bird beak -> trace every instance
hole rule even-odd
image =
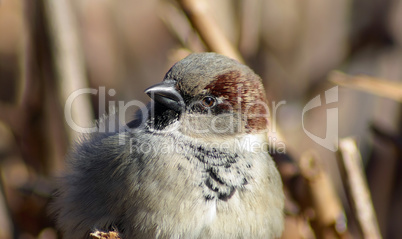
[[[175,82],[173,81],[166,81],[159,83],[150,87],[145,90],[145,93],[152,99],[158,103],[159,103],[165,106],[170,109],[174,110],[178,112],[182,111],[182,110],[184,106],[184,101],[180,94],[175,88]]]

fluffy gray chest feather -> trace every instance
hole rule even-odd
[[[283,231],[283,196],[281,180],[273,162],[265,151],[256,153],[237,151],[229,153],[214,147],[179,141],[173,137],[142,134],[134,135],[125,133],[108,136],[96,136],[81,145],[72,155],[72,172],[66,176],[56,206],[59,211],[59,223],[67,238],[86,238],[93,229],[105,230],[118,229],[124,238],[275,238]],[[120,145],[119,140],[124,137],[126,144]]]
[[[202,193],[204,200],[221,200],[226,201],[230,199],[236,191],[242,189],[252,177],[250,173],[252,170],[252,157],[246,158],[243,152],[228,152],[228,150],[222,150],[216,147],[211,147],[207,144],[196,143],[189,141],[183,141],[168,135],[162,137],[160,144],[152,151],[160,151],[165,150],[166,152],[155,155],[157,159],[158,163],[161,162],[164,166],[171,165],[165,169],[173,169],[170,173],[180,176],[184,176],[188,180],[192,181]],[[146,140],[136,140],[132,142],[132,146],[137,153],[144,148],[144,144],[151,144]],[[152,168],[156,164],[151,158]],[[143,155],[140,155],[139,158],[147,158]],[[148,164],[149,162],[141,162],[144,164]]]
[[[148,217],[147,212],[154,210],[159,210],[154,215],[154,223],[159,225],[158,229],[146,235],[153,235],[157,234],[163,238],[173,235],[185,235],[185,238],[231,238],[235,237],[246,238],[275,238],[283,229],[282,220],[283,196],[280,178],[273,162],[267,153],[263,151],[254,152],[243,149],[240,145],[229,144],[222,148],[193,141],[180,140],[170,135],[164,135],[160,137],[160,141],[153,139],[157,146],[151,150],[157,153],[146,156],[142,155],[137,155],[140,160],[136,161],[142,169],[139,174],[132,179],[139,187],[133,197],[137,198],[137,206],[131,208],[133,224],[137,224],[138,215],[142,215],[143,220]],[[142,137],[131,144],[137,151],[149,142]],[[172,234],[167,234],[166,228],[176,231]],[[278,218],[275,220],[269,220],[274,214]],[[141,225],[134,230],[142,229]]]

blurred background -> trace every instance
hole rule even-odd
[[[0,239],[59,238],[46,209],[56,185],[56,178],[64,171],[64,157],[77,134],[66,122],[65,105],[71,103],[71,117],[79,127],[89,127],[99,118],[122,103],[136,100],[146,103],[150,99],[142,92],[148,87],[162,80],[168,69],[176,62],[191,52],[218,51],[205,36],[205,32],[226,40],[225,44],[233,48],[255,72],[262,77],[270,101],[278,107],[273,118],[282,135],[275,136],[275,141],[284,143],[286,154],[275,155],[287,192],[285,238],[399,238],[402,233],[402,122],[401,118],[402,60],[402,0],[281,0],[223,0],[219,1],[131,0],[114,1],[110,0],[0,0]],[[334,152],[318,144],[307,135],[307,131],[321,138],[326,138],[327,124],[327,111],[331,108],[338,109],[337,124],[340,150]],[[326,107],[324,96],[328,89],[337,89],[338,100]],[[303,113],[304,106],[317,95],[324,105]],[[212,23],[202,29],[192,14],[193,9],[201,12],[200,18]],[[94,93],[79,94],[72,103],[70,94],[84,88],[96,89]],[[350,171],[347,165],[348,155],[357,160],[358,170]],[[129,121],[137,107],[127,107],[125,118]],[[349,87],[338,86],[334,83],[339,76]],[[364,75],[361,84],[356,83],[355,75]],[[366,203],[363,209],[359,208],[361,200]],[[335,69],[348,75],[333,73]],[[391,96],[399,91],[399,98]],[[378,81],[390,86],[384,88]]]

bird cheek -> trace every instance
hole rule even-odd
[[[241,120],[238,120],[236,115],[234,115],[231,113],[225,113],[216,115],[212,114],[189,114],[183,115],[181,120],[182,126],[182,131],[189,135],[197,137],[201,137],[211,135],[220,136],[235,134],[241,129]]]
[[[208,121],[206,116],[202,114],[188,113],[184,115],[181,117],[182,131],[186,132],[187,135],[192,135],[194,136],[206,134],[209,132],[209,126]]]
[[[233,114],[229,113],[225,113],[227,114],[220,114],[213,117],[211,121],[210,128],[211,132],[215,134],[232,134],[237,133],[237,132],[239,128],[236,120]]]

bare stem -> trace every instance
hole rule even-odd
[[[377,239],[382,238],[380,232],[375,212],[373,208],[372,202],[370,194],[362,167],[361,157],[354,140],[350,138],[345,138],[340,141],[340,164],[343,168],[346,175],[347,182],[344,182],[350,194],[354,209],[355,209],[358,222],[363,234],[363,238],[368,239]]]
[[[61,97],[61,102],[64,104],[72,93],[81,89],[88,88],[83,57],[78,35],[78,30],[71,6],[71,1],[63,0],[44,0],[44,4],[46,12],[47,22],[49,25],[49,32],[51,37],[57,76],[59,82],[58,87],[59,94]],[[80,94],[79,104],[75,104],[71,109],[64,109],[67,110],[71,110],[72,120],[73,118],[77,125],[84,125],[93,120],[92,110],[89,95],[87,94]],[[78,133],[71,129],[69,132],[70,141],[78,136]]]
[[[400,83],[394,82],[387,80],[363,75],[353,76],[337,71],[333,71],[329,76],[329,80],[338,85],[360,90],[364,91],[380,96],[392,99],[401,103],[402,103],[402,84]]]
[[[227,56],[237,60],[240,62],[244,62],[243,58],[235,47],[231,43],[228,39],[214,22],[211,17],[208,13],[208,7],[207,3],[203,0],[178,0],[181,6],[194,27],[197,31],[206,45],[210,50]]]

